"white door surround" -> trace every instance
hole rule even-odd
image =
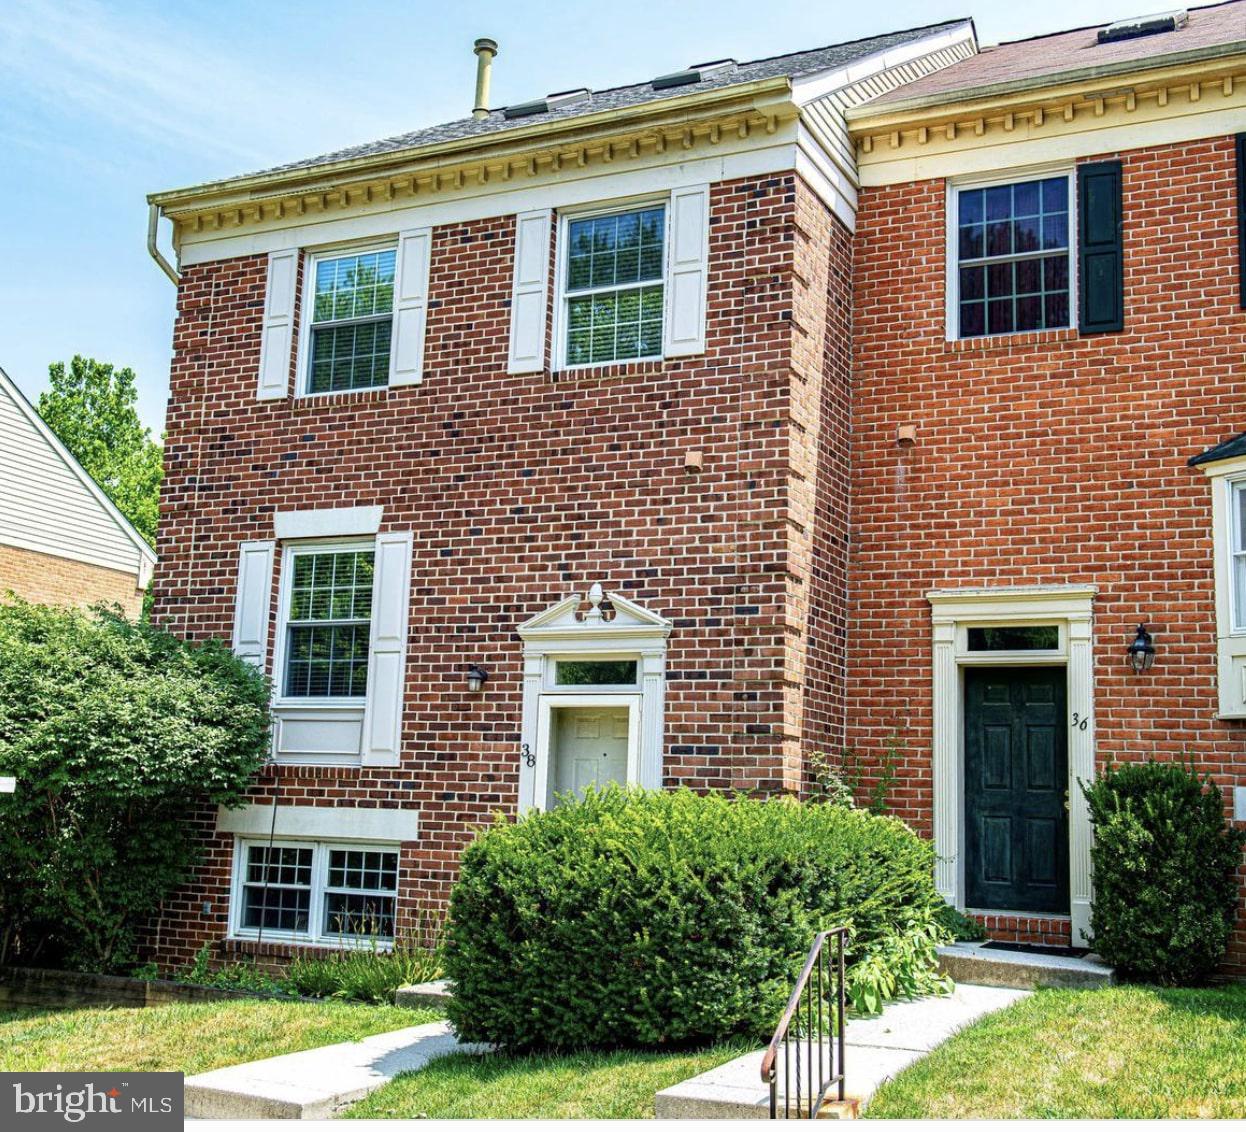
[[[1093,602],[1098,589],[1090,585],[1048,585],[929,590],[932,622],[933,743],[932,760],[934,841],[937,857],[934,876],[940,893],[958,908],[964,908],[963,667],[971,665],[1058,665],[1066,667],[1069,765],[1070,906],[1073,945],[1083,945],[1089,928],[1091,888],[1090,851],[1092,835],[1089,812],[1077,780],[1089,781],[1094,776]],[[1059,643],[1054,649],[974,652],[969,649],[969,627],[1056,625]]]
[[[553,711],[559,708],[627,707],[629,715],[627,782],[658,790],[662,784],[666,642],[673,623],[595,583],[585,595],[573,594],[521,625],[517,630],[524,643],[524,661],[519,800],[519,811],[546,807],[553,780],[552,767]],[[558,683],[558,662],[634,661],[634,679],[621,684]]]
[[[571,793],[581,796],[587,785],[603,786],[607,782],[629,783],[637,781],[637,724],[640,708],[640,696],[584,696],[543,696],[537,750],[548,752],[549,757],[537,761],[537,797],[544,800],[545,807],[552,806],[556,795]]]

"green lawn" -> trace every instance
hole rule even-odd
[[[224,1066],[363,1037],[435,1020],[440,1012],[331,1002],[316,1003],[261,1000],[236,1000],[210,1003],[180,1004],[147,1008],[97,1008],[66,1010],[0,1010],[0,1071],[181,1071],[189,1075]]]
[[[730,1060],[747,1050],[745,1046],[722,1045],[699,1051],[672,1053],[622,1052],[516,1056],[455,1054],[434,1061],[423,1070],[399,1077],[346,1112],[348,1118],[383,1119],[391,1118],[604,1119],[653,1118],[655,1092]]]
[[[874,1118],[1246,1118],[1246,984],[1204,989],[1162,989],[1134,986],[1092,991],[1044,991],[964,1030],[879,1090],[865,1114]]]

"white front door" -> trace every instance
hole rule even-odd
[[[549,804],[559,795],[572,794],[581,798],[589,786],[604,787],[608,782],[627,783],[631,713],[628,706],[556,707],[551,710],[550,752],[552,764],[550,778],[551,793]]]

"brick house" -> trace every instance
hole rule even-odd
[[[244,809],[200,815],[207,862],[152,929],[158,955],[179,962],[205,942],[278,962],[293,949],[397,931],[417,909],[443,908],[461,847],[494,811],[522,812],[596,781],[796,793],[808,788],[810,754],[853,748],[870,782],[895,763],[890,805],[939,847],[938,886],[1003,937],[1080,942],[1088,912],[1088,822],[1075,783],[1107,757],[1190,754],[1229,790],[1246,786],[1246,634],[1236,630],[1246,445],[1223,418],[1245,347],[1240,133],[1246,126],[1246,4],[1239,0],[1153,25],[1088,29],[982,50],[966,20],[745,64],[718,60],[614,91],[571,91],[496,111],[483,108],[494,44],[478,41],[483,81],[473,118],[241,178],[152,195],[153,220],[171,218],[180,265],[156,613],[184,635],[226,637],[274,679],[274,758]],[[1134,640],[1155,650],[1136,674],[1125,651]]]
[[[130,616],[138,615],[157,558],[153,550],[68,451],[5,372],[0,369],[0,601],[9,593],[32,603],[89,607],[99,603],[119,606]]]

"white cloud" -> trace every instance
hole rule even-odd
[[[309,151],[364,140],[385,132],[386,126],[369,118],[366,99],[351,97],[339,87],[330,93],[292,66],[280,71],[261,43],[239,31],[236,47],[211,37],[201,21],[176,25],[160,15],[113,9],[92,0],[6,0],[0,11],[0,90],[9,106],[38,103],[44,116],[81,126],[102,125],[134,140],[202,154],[212,166],[223,164],[229,173],[308,155]]]

